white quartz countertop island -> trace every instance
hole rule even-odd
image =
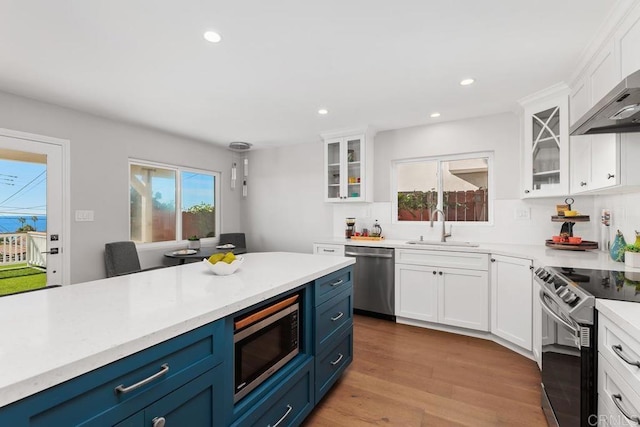
[[[353,258],[319,256],[295,253],[246,253],[243,265],[235,274],[228,276],[216,276],[200,263],[189,264],[0,298],[0,323],[3,333],[0,349],[0,407],[142,350],[312,281],[354,263]]]

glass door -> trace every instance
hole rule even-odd
[[[68,264],[63,261],[65,255],[62,250],[64,242],[63,223],[63,150],[62,145],[31,139],[29,135],[9,131],[5,134],[0,130],[0,210],[0,295],[15,293],[41,288],[47,286],[65,284],[67,275],[62,268]]]
[[[325,150],[326,161],[325,163],[326,171],[325,169],[326,177],[325,181],[326,183],[326,198],[329,200],[338,200],[341,196],[341,185],[342,181],[341,166],[341,140],[334,140],[326,143]]]
[[[536,113],[531,116],[532,126],[532,173],[533,190],[537,190],[560,185],[560,145],[561,141],[560,130],[560,111],[559,107],[554,107],[543,111]]]
[[[364,179],[362,167],[362,139],[358,137],[354,138],[348,138],[346,142],[347,146],[347,174],[348,172],[347,192],[346,196],[350,199],[359,198],[363,196],[361,188],[362,188],[362,180]]]

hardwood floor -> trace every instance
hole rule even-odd
[[[547,426],[540,404],[540,373],[534,362],[490,341],[398,324],[388,321],[356,315],[354,321],[354,361],[339,381],[307,419],[303,426],[362,426],[367,425],[412,426]]]

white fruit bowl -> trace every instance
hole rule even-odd
[[[240,256],[236,256],[236,258],[233,262],[229,264],[225,262],[221,261],[214,264],[210,263],[207,258],[203,259],[203,262],[210,271],[217,275],[229,275],[235,273],[242,264],[244,260],[244,258]]]

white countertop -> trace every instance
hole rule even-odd
[[[495,243],[485,243],[479,242],[479,247],[424,245],[408,244],[406,240],[389,240],[385,239],[380,241],[358,240],[353,240],[342,238],[328,238],[313,242],[321,244],[333,244],[376,247],[387,247],[403,249],[432,250],[441,250],[445,251],[483,253],[516,257],[534,260],[535,266],[546,266],[619,270],[626,270],[640,273],[640,268],[626,268],[624,263],[613,261],[607,252],[598,250],[580,251],[559,250],[550,248],[543,245],[526,245]],[[455,240],[449,239],[453,243]]]
[[[640,343],[640,304],[630,302],[596,299],[596,309],[610,319],[614,323]]]
[[[184,333],[292,289],[354,263],[354,258],[317,256],[306,254],[277,252],[245,254],[243,266],[231,276],[215,276],[201,263],[189,264],[0,298],[0,323],[3,333],[0,349],[0,407],[80,375],[94,369]]]

